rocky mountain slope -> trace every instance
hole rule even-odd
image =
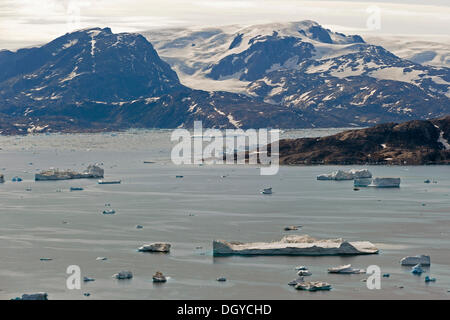
[[[311,21],[293,23],[260,25],[243,28],[235,26],[214,29],[153,31],[144,35],[129,33],[114,34],[109,28],[93,28],[66,34],[41,47],[12,51],[0,51],[0,134],[11,134],[56,131],[68,132],[118,130],[132,127],[149,128],[165,128],[190,127],[196,119],[203,121],[204,126],[220,128],[292,128],[366,126],[384,122],[439,117],[450,113],[450,69],[425,66],[401,59],[381,47],[368,44],[359,36],[332,32]]]
[[[450,164],[450,116],[442,118],[422,121],[416,120],[398,124],[394,123],[381,124],[367,129],[351,130],[327,137],[283,140],[280,141],[280,164],[406,164],[410,165],[433,164]]]
[[[145,34],[154,44],[161,56],[172,65],[184,83],[206,90],[213,90],[222,87],[230,91],[243,93],[271,104],[284,106],[290,109],[314,112],[314,126],[365,126],[388,121],[404,121],[412,119],[423,119],[441,116],[450,113],[450,68],[426,66],[398,57],[381,47],[367,43],[358,35],[348,36],[330,31],[311,21],[293,23],[260,25],[243,28],[231,26],[221,28],[183,29],[152,31]]]

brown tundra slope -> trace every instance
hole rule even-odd
[[[387,123],[364,129],[346,131],[335,135],[318,138],[286,139],[280,141],[280,163],[288,165],[305,164],[404,164],[412,165],[433,164],[450,164],[450,115],[439,119],[410,121],[403,123]]]

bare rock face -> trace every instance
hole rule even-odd
[[[169,253],[170,251],[171,245],[168,243],[155,243],[151,244],[146,244],[142,246],[137,250],[140,252],[152,252]]]
[[[213,240],[213,256],[230,255],[300,255],[311,256],[334,255],[350,255],[373,254],[378,253],[378,249],[372,243],[367,241],[349,242],[342,239],[316,239],[307,235],[294,235],[283,237],[280,241],[274,242],[259,242],[253,243],[229,242],[222,240]]]
[[[153,280],[153,282],[158,283],[162,283],[167,282],[167,278],[164,276],[162,272],[159,271],[155,273],[152,278]]]

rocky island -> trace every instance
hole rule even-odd
[[[450,164],[450,115],[442,118],[430,120],[416,120],[403,123],[389,123],[377,125],[370,128],[346,131],[330,136],[315,138],[287,139],[281,140],[279,145],[280,155],[280,164],[288,165],[335,164],[343,165],[350,164],[369,164],[416,165],[439,164]]]

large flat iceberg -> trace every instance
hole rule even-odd
[[[35,180],[38,181],[59,180],[82,179],[94,179],[103,178],[104,174],[104,170],[96,165],[90,165],[84,172],[80,173],[74,171],[68,170],[51,169],[43,171],[35,175]]]
[[[265,242],[245,243],[232,241],[216,240],[213,241],[213,256],[230,255],[298,255],[313,256],[336,255],[353,255],[374,254],[378,253],[378,249],[370,242],[366,241],[349,242],[342,239],[316,239],[307,235],[294,235],[283,237],[280,241],[272,242]]]
[[[371,172],[369,170],[365,169],[358,170],[354,169],[347,171],[342,170],[338,170],[328,174],[322,174],[317,176],[317,180],[339,180],[337,181],[346,180],[350,180],[366,178],[371,178],[372,176]]]

